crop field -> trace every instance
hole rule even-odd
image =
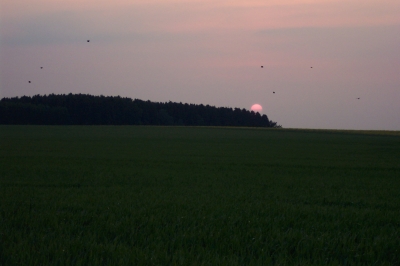
[[[307,130],[244,128],[106,126],[0,126],[0,265],[400,265],[400,132]]]

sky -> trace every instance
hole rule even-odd
[[[400,1],[395,0],[165,0],[0,0],[0,98],[28,95],[81,93],[85,94],[126,97],[157,102],[177,102],[250,109],[256,103],[262,106],[262,113],[285,128],[354,129],[371,130],[400,130]]]

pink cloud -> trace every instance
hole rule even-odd
[[[400,23],[400,18],[398,14],[400,10],[400,3],[393,1],[387,1],[378,3],[369,1],[353,1],[350,3],[343,1],[306,1],[270,1],[266,3],[259,1],[237,1],[229,2],[225,1],[211,2],[194,2],[178,1],[173,5],[169,5],[165,2],[151,5],[154,21],[148,25],[154,29],[166,30],[172,32],[186,32],[216,30],[235,30],[239,29],[246,30],[253,30],[292,27],[327,27],[373,25],[388,25]]]
[[[315,0],[274,0],[270,1],[252,0],[248,1],[236,0],[232,1],[224,0],[217,1],[207,0],[139,0],[135,1],[123,0],[116,1],[98,0],[38,0],[34,1],[28,0],[14,1],[9,0],[2,2],[2,19],[16,18],[26,16],[39,16],[49,13],[64,11],[71,11],[85,13],[90,17],[103,18],[105,27],[114,20],[120,21],[122,17],[127,23],[124,27],[147,31],[189,32],[220,29],[225,30],[232,30],[236,29],[251,30],[291,27],[308,27],[378,25],[384,25],[400,23],[400,2],[395,0],[383,0],[378,2],[371,0],[355,0],[350,2],[342,0],[329,0],[325,1]]]

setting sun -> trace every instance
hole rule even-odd
[[[251,106],[251,109],[252,111],[261,113],[262,109],[262,106],[259,104],[255,104]]]

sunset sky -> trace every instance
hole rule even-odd
[[[62,0],[0,0],[0,98],[28,95],[82,93],[95,95],[120,96],[160,102],[168,101],[250,109],[256,103],[262,106],[262,113],[286,128],[375,129],[384,130],[400,130],[400,0],[394,0],[211,0]]]

